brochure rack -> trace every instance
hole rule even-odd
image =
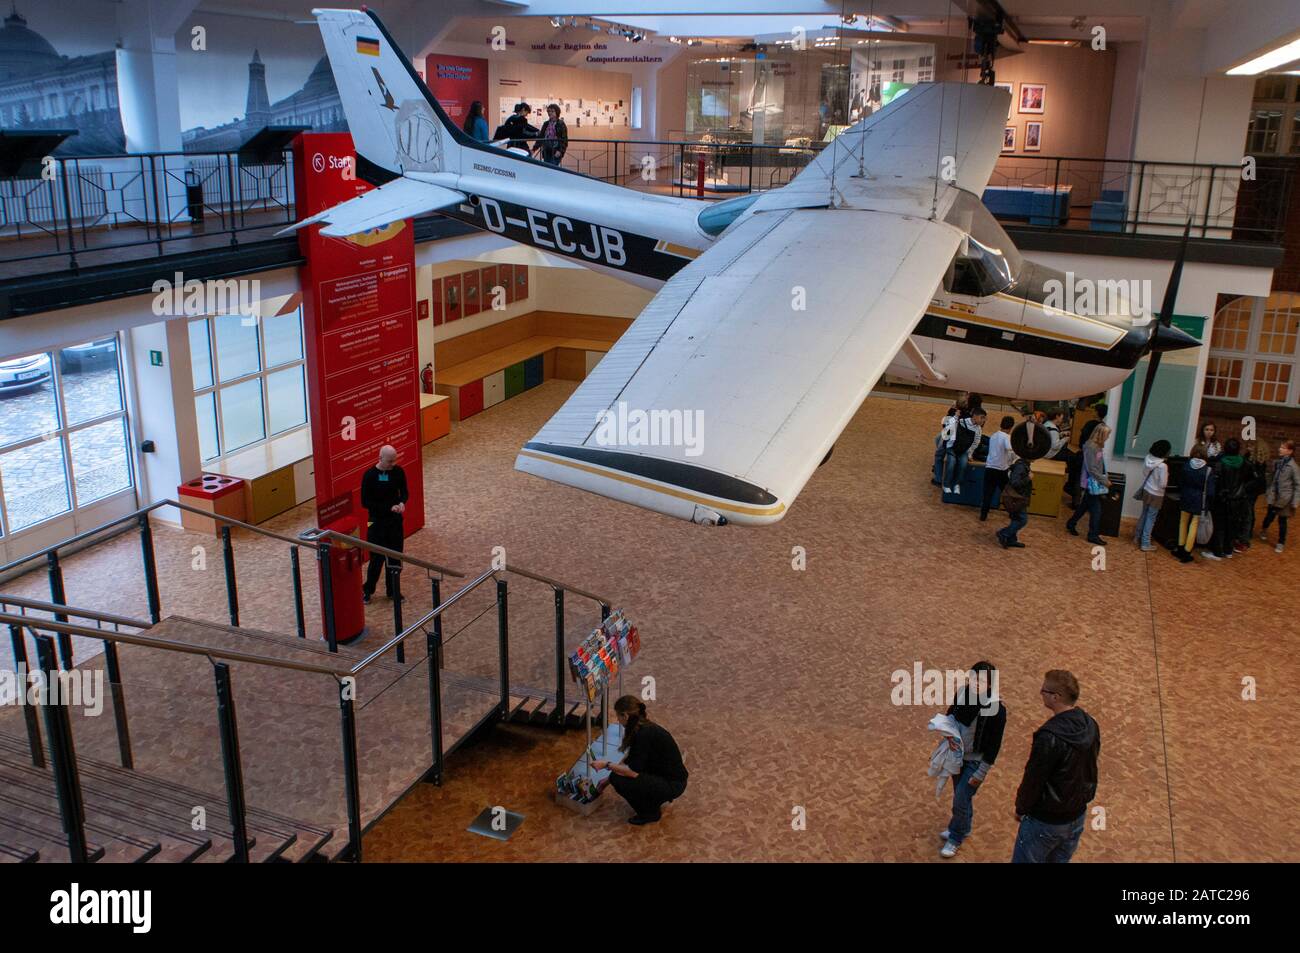
[[[608,782],[611,772],[607,769],[597,770],[592,767],[592,761],[622,762],[625,753],[619,750],[622,739],[622,727],[616,723],[610,726],[608,696],[611,680],[617,679],[618,692],[622,693],[622,672],[639,654],[640,640],[637,628],[628,621],[622,609],[617,609],[586,637],[569,658],[570,675],[585,690],[588,701],[586,720],[587,744],[583,753],[571,769],[557,778],[555,797],[558,803],[585,815],[595,809],[600,794]],[[593,736],[592,708],[598,696],[601,700],[601,730],[598,738]]]

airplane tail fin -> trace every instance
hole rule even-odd
[[[359,177],[378,185],[410,171],[430,172],[459,171],[460,140],[466,138],[419,80],[409,61],[374,14],[366,10],[318,9],[314,10],[357,154]]]

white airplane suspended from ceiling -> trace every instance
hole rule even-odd
[[[1170,324],[1183,258],[1179,255],[1160,316],[1130,316],[1124,299],[1107,314],[1082,315],[1045,306],[1051,284],[1065,275],[1023,258],[980,199],[1002,147],[1009,93],[991,86],[956,83],[924,84],[844,132],[781,189],[713,202],[646,193],[600,181],[471,138],[450,121],[373,11],[315,10],[357,153],[357,176],[379,187],[294,225],[322,224],[325,235],[347,236],[434,211],[659,292],[555,415],[518,453],[516,469],[668,515],[707,524],[767,524],[782,518],[883,373],[955,389],[1029,399],[1062,399],[1102,392],[1124,381],[1143,356],[1151,354],[1138,428],[1162,352],[1199,344]],[[676,434],[687,415],[703,424],[695,440],[644,441],[647,428],[609,427],[612,419],[650,421]]]

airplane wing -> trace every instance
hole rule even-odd
[[[656,511],[696,522],[770,523],[781,519],[917,324],[966,233],[944,220],[961,188],[983,188],[1000,147],[1008,95],[991,87],[922,87],[845,133],[788,187],[765,195],[714,244],[667,283],[563,406],[518,454],[516,469]],[[955,157],[954,177],[940,161]]]
[[[321,234],[333,237],[342,237],[385,226],[394,221],[423,214],[453,205],[466,200],[464,193],[426,182],[401,177],[315,215],[307,217],[275,234],[284,235],[318,222],[328,222]]]
[[[704,522],[771,523],[782,517],[921,318],[941,274],[960,245],[962,232],[947,224],[868,211],[798,209],[758,213],[746,219],[669,282],[553,418],[519,453],[515,467],[519,470],[681,518]]]

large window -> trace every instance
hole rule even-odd
[[[201,457],[204,463],[267,439],[303,427],[307,422],[301,315],[300,309],[286,314],[261,318],[237,315],[221,315],[190,321],[189,334]]]
[[[0,532],[11,534],[131,489],[133,484],[117,336],[111,336],[54,351],[0,360]]]
[[[1294,360],[1300,339],[1300,294],[1279,292],[1266,297],[1241,297],[1227,303],[1215,316],[1204,389],[1204,397],[1251,402],[1295,405],[1300,402],[1300,393],[1293,393],[1291,383],[1294,372]]]

